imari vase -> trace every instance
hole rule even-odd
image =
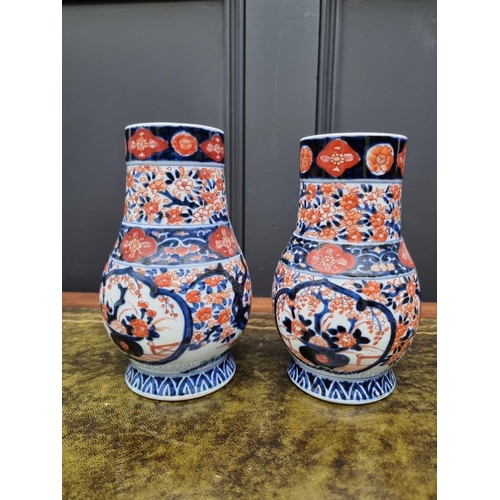
[[[287,368],[290,379],[303,391],[317,398],[335,403],[352,404],[371,403],[386,397],[394,390],[396,382],[392,367],[407,351],[417,331],[420,309],[420,291],[416,270],[401,235],[401,200],[407,138],[399,135],[351,133],[319,135],[303,138],[300,143],[300,176],[301,180],[298,215],[296,228],[278,263],[273,284],[273,304],[276,323],[281,337],[292,356]]]
[[[131,390],[145,397],[161,400],[178,400],[196,398],[218,390],[230,381],[235,372],[235,362],[229,351],[245,328],[250,310],[251,286],[247,265],[233,233],[226,205],[224,173],[224,133],[220,130],[207,126],[166,123],[147,123],[126,126],[126,193],[123,219],[117,240],[104,270],[100,290],[100,302],[103,321],[110,338],[130,361],[125,374],[125,380]]]

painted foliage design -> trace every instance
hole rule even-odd
[[[186,224],[211,224],[228,220],[223,170],[219,168],[204,168],[145,165],[129,167],[126,183],[126,195],[124,213],[124,220],[129,223],[136,222],[142,223],[175,225]]]
[[[247,324],[251,297],[251,284],[246,266],[241,256],[233,260],[204,267],[172,268],[130,266],[110,260],[106,268],[101,285],[101,313],[111,338],[122,352],[131,358],[153,364],[164,364],[177,359],[186,352],[196,350],[209,344],[217,344],[214,348],[222,352],[230,348]]]
[[[401,234],[401,183],[380,184],[331,182],[319,183],[312,183],[302,182],[300,194],[296,234],[320,239],[355,243],[360,242],[384,242],[399,238]]]
[[[411,344],[418,326],[420,310],[420,293],[418,279],[415,272],[385,280],[355,279],[333,280],[302,273],[292,269],[280,262],[277,268],[274,281],[273,296],[277,325],[281,336],[291,353],[306,364],[337,373],[352,373],[365,371],[377,365],[391,365],[401,358]]]

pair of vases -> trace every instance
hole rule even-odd
[[[198,125],[166,123],[149,123],[126,126],[126,193],[123,222],[115,245],[104,270],[100,291],[101,314],[106,328],[115,345],[131,360],[124,375],[129,389],[148,398],[174,401],[200,397],[220,389],[232,379],[236,366],[230,351],[248,322],[251,302],[251,286],[248,268],[233,232],[226,207],[224,172],[224,133],[219,129]],[[397,381],[391,368],[409,348],[418,327],[420,307],[420,289],[414,265],[401,236],[401,191],[407,139],[401,135],[348,133],[309,136],[300,141],[300,190],[297,226],[278,263],[272,287],[273,308],[277,329],[292,357],[287,368],[290,379],[302,390],[317,398],[336,403],[353,404],[371,403],[390,395]]]

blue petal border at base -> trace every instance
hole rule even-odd
[[[236,365],[233,357],[229,353],[224,356],[215,365],[211,365],[205,372],[199,369],[193,374],[188,373],[164,376],[157,376],[144,373],[138,370],[131,364],[128,365],[125,375],[125,379],[128,386],[132,391],[147,398],[159,400],[172,401],[184,400],[198,398],[212,393],[226,385],[234,376],[236,369]]]
[[[296,363],[292,357],[287,366],[287,371],[290,378],[295,385],[308,394],[319,399],[334,403],[354,405],[358,405],[372,403],[380,400],[390,395],[393,391],[396,385],[396,379],[392,368],[376,377],[358,380],[353,380],[333,378],[326,376],[320,376],[313,372],[308,371]]]

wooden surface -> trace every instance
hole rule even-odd
[[[98,293],[66,292],[62,292],[62,308],[69,308],[74,307],[81,308],[99,308],[99,300]],[[251,311],[255,313],[272,313],[272,308],[271,299],[267,297],[253,297]],[[437,303],[425,302],[422,305],[421,317],[424,319],[437,319]]]

